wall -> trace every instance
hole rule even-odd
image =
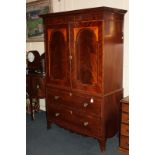
[[[73,10],[85,8],[89,8],[103,6],[118,8],[128,10],[128,0],[53,0],[51,2],[53,6],[53,12],[57,12]],[[124,57],[123,76],[123,80],[124,96],[130,95],[129,94],[129,58],[129,39],[128,41],[129,33],[129,27],[128,29],[129,23],[129,13],[127,12],[125,16],[124,27]],[[30,43],[26,43],[26,49],[27,51],[32,50],[34,49],[39,51],[41,55],[44,51],[44,43],[42,42],[32,42]],[[43,99],[41,102],[41,109],[45,109],[45,103]],[[27,2],[30,2],[35,0],[27,0]]]

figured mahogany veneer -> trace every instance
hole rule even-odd
[[[50,127],[52,123],[56,123],[62,127],[74,132],[93,137],[97,139],[100,145],[101,150],[105,149],[106,138],[114,136],[118,132],[119,124],[119,112],[120,101],[123,96],[122,80],[123,70],[123,22],[125,10],[116,9],[105,7],[101,7],[99,8],[85,9],[59,13],[54,13],[43,15],[41,15],[44,22],[45,42],[46,74],[46,98],[47,120],[47,126]]]

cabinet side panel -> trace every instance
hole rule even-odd
[[[105,22],[105,28],[104,47],[104,94],[110,93],[117,90],[122,89],[123,77],[123,36],[122,25],[122,21],[110,20],[109,20]]]
[[[104,97],[104,104],[103,117],[105,120],[105,128],[106,138],[109,137],[111,137],[115,135],[119,130],[120,114],[120,100],[122,99],[123,95],[123,90],[116,92],[112,94],[105,96]]]

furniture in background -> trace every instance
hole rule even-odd
[[[121,100],[121,120],[120,135],[120,151],[122,151],[128,153],[129,153],[129,96],[125,97],[125,98]]]
[[[45,98],[45,75],[44,70],[45,72],[44,65],[44,53],[41,57],[38,52],[39,51],[29,51],[27,54],[27,66],[26,83],[26,89],[27,95],[29,99],[30,103],[30,113],[33,120],[35,119],[35,112],[38,111],[39,111],[40,107],[39,103],[39,99],[44,98]]]
[[[97,139],[100,145],[100,149],[104,151],[105,147],[106,139],[113,136],[118,132],[119,126],[119,117],[120,101],[123,96],[122,80],[123,70],[123,23],[125,10],[116,9],[105,7],[101,7],[97,8],[85,9],[58,13],[54,13],[43,15],[41,15],[44,23],[45,41],[46,75],[46,99],[47,121],[47,127],[50,128],[51,124],[55,123],[60,126],[80,134],[93,137]]]

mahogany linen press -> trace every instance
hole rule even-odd
[[[119,126],[119,114],[120,101],[123,97],[123,89],[122,85],[123,77],[123,21],[126,10],[123,10],[105,7],[100,7],[96,8],[84,9],[66,12],[52,13],[42,15],[44,26],[45,51],[46,73],[46,99],[47,123],[48,129],[54,123],[66,129],[84,135],[93,137],[98,140],[102,152],[105,148],[106,139],[113,136],[118,132]]]

